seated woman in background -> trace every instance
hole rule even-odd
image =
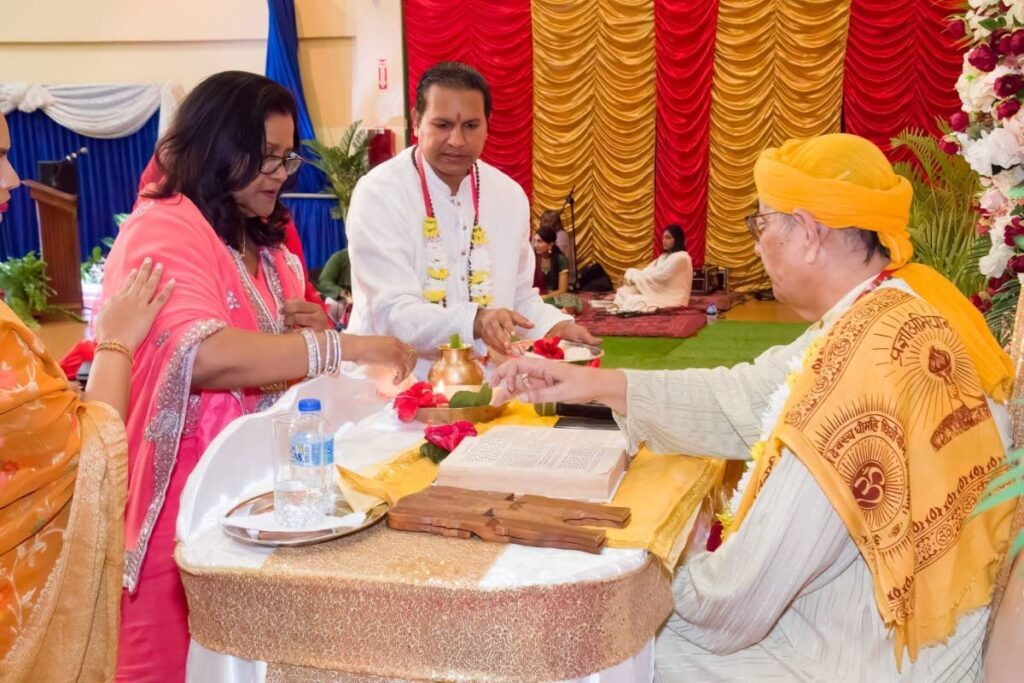
[[[693,268],[691,259],[685,248],[685,237],[679,225],[671,224],[665,228],[662,239],[663,253],[649,265],[641,270],[630,268],[625,271],[623,283],[615,293],[614,302],[620,311],[646,311],[688,305],[692,288]]]
[[[575,249],[572,237],[563,227],[560,211],[548,209],[541,214],[538,223],[538,229],[549,229],[554,233],[555,237],[554,243],[568,262],[569,284],[576,283]]]
[[[147,262],[102,309],[95,321],[97,347],[84,397],[71,389],[66,376],[38,339],[4,302],[0,301],[0,578],[0,681],[106,681],[114,677],[123,555],[123,518],[128,454],[124,423],[128,402],[131,355],[146,336],[157,313],[170,296],[173,282],[157,291],[163,270]],[[6,207],[9,193],[20,181],[7,159],[10,138],[4,117],[0,114],[0,215]]]
[[[118,681],[184,681],[189,638],[186,598],[173,557],[176,520],[183,486],[209,443],[235,418],[270,406],[290,382],[336,370],[340,361],[389,366],[397,383],[411,372],[417,356],[412,348],[392,338],[340,335],[332,329],[322,307],[304,300],[305,276],[295,256],[281,246],[288,213],[278,198],[283,184],[301,165],[295,100],[287,89],[259,75],[227,71],[207,78],[187,95],[156,151],[165,175],[156,187],[143,193],[131,217],[122,226],[106,264],[103,290],[116,290],[147,253],[159,254],[167,275],[178,281],[174,298],[158,315],[151,335],[138,350],[132,370],[133,384],[127,430],[130,451],[125,528],[124,592],[121,603],[122,626],[118,654]]]
[[[556,232],[551,228],[542,226],[534,234],[532,238],[532,244],[536,257],[534,284],[538,289],[541,295],[554,297],[567,293],[569,288],[569,270],[568,261],[556,244]]]

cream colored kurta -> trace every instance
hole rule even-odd
[[[677,571],[673,586],[676,609],[658,637],[658,669],[660,681],[947,681],[974,680],[980,668],[982,642],[989,609],[977,610],[961,618],[957,631],[946,644],[923,650],[914,664],[907,659],[897,673],[893,644],[876,608],[871,573],[837,513],[802,462],[786,449],[784,455],[762,489],[741,528],[714,553],[700,553]],[[627,417],[619,420],[633,450],[643,441],[655,451],[699,453],[726,458],[745,458],[762,431],[761,421],[771,397],[812,340],[837,320],[854,302],[867,281],[852,290],[824,318],[791,344],[770,349],[750,364],[706,370],[628,372]],[[1009,445],[1009,421],[1006,409],[989,401],[1005,444]],[[899,279],[883,284],[914,293]]]
[[[623,284],[616,292],[614,302],[621,310],[634,311],[647,311],[652,309],[685,306],[689,303],[692,286],[693,270],[691,258],[685,251],[663,254],[642,270],[631,268],[625,271]]]

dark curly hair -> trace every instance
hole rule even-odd
[[[227,71],[210,76],[194,88],[177,109],[172,126],[157,144],[156,159],[164,177],[154,190],[144,194],[149,197],[166,198],[178,194],[188,197],[199,209],[221,239],[236,249],[240,249],[243,234],[252,242],[262,246],[276,246],[284,240],[284,227],[291,217],[279,198],[271,215],[265,219],[245,216],[231,194],[247,186],[257,177],[265,152],[265,121],[270,114],[284,114],[297,121],[297,107],[292,94],[282,86],[260,75],[238,71]],[[300,140],[296,122],[292,149],[299,150]]]

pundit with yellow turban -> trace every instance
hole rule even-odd
[[[675,611],[657,638],[658,668],[661,680],[958,681],[977,677],[994,576],[1007,545],[1010,504],[973,516],[977,499],[1002,466],[1009,439],[1007,401],[1012,375],[1011,362],[989,333],[980,315],[946,279],[932,269],[910,262],[912,249],[906,225],[913,193],[908,181],[895,174],[880,149],[861,137],[839,134],[789,142],[761,153],[754,170],[760,207],[747,221],[776,296],[814,324],[794,343],[770,349],[750,363],[727,368],[656,372],[598,370],[524,359],[509,361],[491,380],[504,391],[535,402],[600,400],[613,408],[632,448],[748,460],[747,470],[725,515],[726,541],[714,552],[698,554],[677,570],[674,582]]]

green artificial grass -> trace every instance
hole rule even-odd
[[[652,337],[605,337],[603,346],[606,351],[601,366],[612,368],[659,369],[707,368],[721,366],[731,366],[741,362],[750,361],[770,347],[793,342],[808,326],[803,323],[752,322],[723,320],[702,329],[696,336],[685,339]]]

